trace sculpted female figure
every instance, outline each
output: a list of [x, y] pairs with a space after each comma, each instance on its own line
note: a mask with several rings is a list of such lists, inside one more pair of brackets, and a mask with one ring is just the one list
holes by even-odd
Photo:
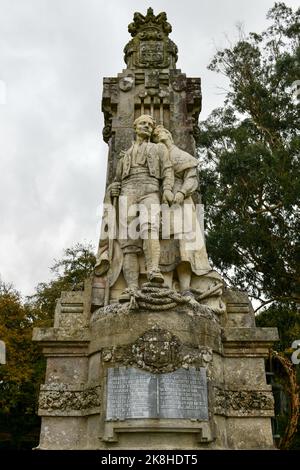
[[[154, 130], [152, 136], [153, 142], [162, 143], [167, 147], [173, 166], [175, 180], [173, 189], [174, 197], [173, 207], [169, 210], [166, 205], [165, 210], [174, 213], [174, 221], [177, 217], [184, 217], [184, 223], [179, 224], [179, 230], [174, 223], [171, 229], [172, 240], [161, 242], [167, 245], [169, 250], [176, 250], [180, 252], [174, 257], [177, 259], [176, 268], [181, 292], [190, 291], [192, 273], [198, 276], [202, 276], [213, 270], [209, 263], [202, 233], [197, 215], [196, 208], [192, 198], [193, 193], [198, 189], [198, 183], [197, 168], [198, 162], [196, 158], [177, 147], [174, 143], [171, 133], [161, 125], [157, 125]], [[169, 271], [170, 275], [164, 274], [169, 277], [170, 284], [174, 265], [169, 267], [165, 265], [163, 271]], [[181, 207], [177, 214], [174, 204]], [[177, 232], [181, 229], [181, 233]]]

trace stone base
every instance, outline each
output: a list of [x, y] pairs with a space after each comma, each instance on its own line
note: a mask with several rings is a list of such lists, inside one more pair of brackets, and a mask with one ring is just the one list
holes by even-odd
[[[254, 314], [246, 295], [240, 292], [227, 291], [224, 297], [227, 312], [221, 316], [214, 315], [211, 310], [202, 306], [198, 308], [185, 305], [162, 312], [129, 309], [129, 305], [115, 304], [95, 311], [90, 318], [89, 292], [88, 287], [81, 293], [63, 293], [57, 308], [54, 328], [34, 330], [34, 339], [42, 344], [47, 360], [46, 383], [41, 387], [39, 414], [42, 418], [40, 449], [240, 449], [273, 449], [271, 418], [274, 414], [271, 387], [266, 384], [264, 360], [273, 341], [277, 339], [276, 328], [255, 328]], [[140, 370], [152, 376], [159, 374], [170, 374], [181, 369], [205, 370], [207, 381], [208, 419], [148, 418], [107, 420], [107, 399], [108, 369], [117, 367]], [[81, 305], [81, 313], [77, 310], [75, 306]]]

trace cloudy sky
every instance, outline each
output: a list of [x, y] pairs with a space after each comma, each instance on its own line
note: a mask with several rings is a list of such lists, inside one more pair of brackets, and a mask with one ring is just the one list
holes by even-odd
[[[114, 76], [124, 68], [122, 49], [130, 38], [127, 28], [135, 10], [145, 14], [148, 7], [152, 6], [155, 14], [165, 10], [173, 29], [171, 37], [179, 49], [178, 67], [189, 76], [202, 76], [203, 106], [202, 119], [222, 103], [227, 82], [206, 68], [216, 49], [237, 38], [236, 25], [242, 22], [246, 31], [261, 31], [266, 25], [265, 13], [275, 3], [270, 0], [253, 0], [248, 2], [239, 0], [103, 0], [0, 0], [0, 274], [3, 281], [12, 282], [23, 295], [31, 295], [37, 283], [50, 279], [49, 267], [54, 258], [59, 258], [64, 248], [81, 241], [91, 241], [96, 247], [99, 235], [100, 205], [103, 198], [107, 153], [107, 146], [102, 140], [103, 121], [100, 108], [103, 76]], [[295, 8], [299, 2], [290, 0], [286, 4]]]

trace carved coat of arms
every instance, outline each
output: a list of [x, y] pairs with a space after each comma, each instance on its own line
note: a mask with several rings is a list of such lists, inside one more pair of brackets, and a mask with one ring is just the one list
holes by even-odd
[[159, 65], [163, 62], [164, 56], [164, 45], [163, 41], [141, 41], [140, 46], [140, 62], [148, 66], [155, 66]]
[[178, 353], [179, 351], [179, 342], [176, 337], [169, 332], [158, 328], [153, 328], [140, 337], [134, 345], [132, 351], [137, 363], [143, 363], [145, 367], [152, 370], [173, 369], [179, 361]]

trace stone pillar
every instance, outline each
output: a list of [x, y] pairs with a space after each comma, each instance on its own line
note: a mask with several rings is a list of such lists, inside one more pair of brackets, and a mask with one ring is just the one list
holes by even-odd
[[176, 145], [190, 153], [195, 155], [195, 142], [193, 136], [199, 131], [198, 120], [201, 109], [201, 91], [200, 78], [189, 78], [176, 67], [178, 48], [168, 37], [172, 29], [165, 16], [154, 16], [152, 10], [149, 8], [144, 22], [137, 19], [128, 27], [129, 31], [133, 37], [124, 49], [124, 57], [127, 67], [116, 77], [104, 78], [103, 85], [102, 110], [104, 114], [105, 124], [103, 131], [103, 136], [109, 147], [107, 183], [112, 182], [115, 174], [116, 165], [120, 152], [130, 147], [133, 137], [133, 122], [140, 114], [148, 114], [153, 116], [158, 124], [162, 124], [171, 131]]

